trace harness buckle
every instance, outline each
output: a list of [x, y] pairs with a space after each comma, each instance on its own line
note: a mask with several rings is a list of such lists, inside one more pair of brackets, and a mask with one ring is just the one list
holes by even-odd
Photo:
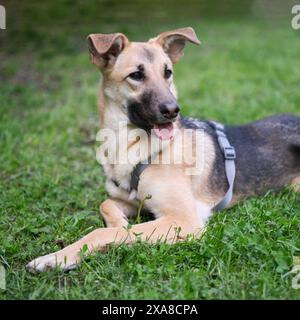
[[225, 159], [229, 160], [233, 160], [236, 159], [236, 155], [235, 148], [231, 146], [229, 147], [225, 147], [224, 150], [224, 155]]

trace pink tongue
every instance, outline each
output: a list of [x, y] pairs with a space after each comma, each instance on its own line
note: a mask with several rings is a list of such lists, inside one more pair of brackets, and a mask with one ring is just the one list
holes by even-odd
[[154, 131], [158, 138], [162, 140], [168, 140], [172, 138], [174, 134], [174, 130], [173, 123], [166, 123], [168, 124], [164, 124], [154, 125]]

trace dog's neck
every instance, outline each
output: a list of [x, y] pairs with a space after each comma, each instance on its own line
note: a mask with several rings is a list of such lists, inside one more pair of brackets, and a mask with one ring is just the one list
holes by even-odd
[[126, 110], [121, 106], [121, 102], [114, 98], [114, 94], [112, 93], [110, 88], [106, 88], [102, 79], [100, 83], [98, 102], [99, 106], [100, 120], [100, 125], [101, 129], [108, 129], [112, 130], [117, 133], [120, 129], [120, 125], [121, 123], [124, 129], [129, 124]]

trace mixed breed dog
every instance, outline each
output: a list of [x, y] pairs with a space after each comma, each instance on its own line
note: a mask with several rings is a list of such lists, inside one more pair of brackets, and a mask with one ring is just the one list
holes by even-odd
[[[221, 126], [217, 128], [209, 121], [181, 117], [173, 75], [173, 65], [182, 57], [186, 41], [199, 45], [200, 42], [192, 28], [183, 28], [178, 30], [164, 32], [146, 42], [130, 42], [123, 33], [107, 34], [92, 34], [88, 36], [89, 51], [92, 63], [101, 71], [102, 75], [99, 92], [99, 104], [101, 128], [109, 129], [121, 138], [115, 143], [107, 146], [116, 157], [122, 145], [129, 154], [140, 155], [133, 157], [135, 161], [120, 164], [115, 158], [111, 162], [103, 160], [102, 164], [106, 177], [106, 189], [111, 197], [100, 204], [100, 212], [108, 227], [95, 230], [74, 243], [59, 251], [38, 258], [26, 265], [30, 271], [44, 271], [50, 268], [59, 267], [65, 270], [69, 270], [77, 266], [82, 258], [82, 247], [86, 248], [84, 256], [97, 251], [105, 251], [111, 243], [119, 243], [131, 244], [140, 239], [153, 243], [160, 241], [171, 243], [184, 240], [189, 235], [199, 237], [203, 231], [206, 221], [213, 213], [216, 206], [224, 197], [232, 183], [227, 175], [234, 172], [233, 194], [226, 198], [230, 206], [247, 197], [264, 194], [269, 190], [278, 190], [287, 185], [300, 185], [300, 117], [289, 114], [274, 116], [242, 126]], [[136, 215], [141, 201], [146, 209], [154, 215], [154, 220], [128, 227], [128, 217]], [[235, 148], [236, 158], [233, 153], [227, 158], [220, 142], [220, 135]], [[201, 168], [197, 173], [187, 174], [187, 170], [193, 162], [201, 162]], [[166, 164], [158, 161], [171, 151], [172, 157], [170, 163]], [[158, 142], [155, 147], [149, 149], [149, 139], [155, 137]], [[184, 134], [188, 130], [188, 139], [183, 139], [184, 143], [175, 144]], [[147, 133], [137, 137], [133, 134], [137, 128]], [[199, 143], [202, 147], [200, 154], [189, 151], [196, 148]], [[227, 165], [226, 160], [234, 161], [234, 167], [230, 169]], [[183, 157], [190, 161], [181, 162], [171, 161]]]

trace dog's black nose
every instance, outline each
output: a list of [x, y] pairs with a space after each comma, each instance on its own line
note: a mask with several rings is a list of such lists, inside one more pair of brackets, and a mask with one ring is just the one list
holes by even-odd
[[163, 116], [167, 119], [174, 119], [178, 114], [180, 110], [180, 109], [176, 102], [172, 101], [169, 102], [161, 103], [159, 106], [160, 111]]

